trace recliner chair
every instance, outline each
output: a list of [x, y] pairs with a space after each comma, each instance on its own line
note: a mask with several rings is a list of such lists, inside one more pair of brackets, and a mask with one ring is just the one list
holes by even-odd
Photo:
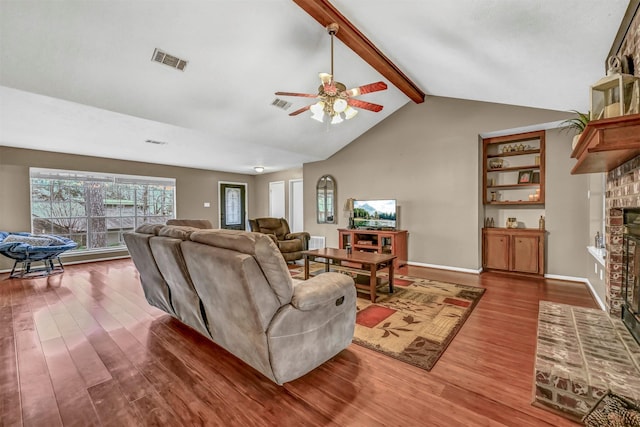
[[297, 260], [303, 258], [302, 251], [307, 250], [310, 237], [309, 232], [301, 232], [291, 233], [287, 220], [283, 218], [264, 217], [266, 218], [258, 218], [249, 220], [251, 231], [258, 232], [272, 236], [272, 238], [277, 245], [284, 258], [288, 262]]

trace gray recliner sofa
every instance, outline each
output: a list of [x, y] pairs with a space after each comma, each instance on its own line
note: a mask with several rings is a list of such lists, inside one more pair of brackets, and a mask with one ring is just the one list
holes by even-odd
[[140, 274], [140, 279], [147, 301], [203, 334], [278, 384], [291, 381], [305, 374], [337, 354], [351, 343], [355, 326], [356, 304], [356, 293], [353, 279], [340, 273], [325, 273], [305, 281], [292, 279], [278, 248], [270, 237], [261, 233], [227, 230], [205, 230], [183, 226], [143, 225], [134, 232], [125, 233], [124, 238], [134, 263]]

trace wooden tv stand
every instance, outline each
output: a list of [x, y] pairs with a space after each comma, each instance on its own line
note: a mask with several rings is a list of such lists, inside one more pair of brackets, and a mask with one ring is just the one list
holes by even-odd
[[407, 230], [375, 230], [353, 229], [339, 229], [339, 249], [346, 249], [349, 244], [353, 251], [360, 251], [378, 253], [382, 254], [387, 253], [395, 255], [394, 267], [397, 268], [407, 264], [408, 256], [408, 234]]

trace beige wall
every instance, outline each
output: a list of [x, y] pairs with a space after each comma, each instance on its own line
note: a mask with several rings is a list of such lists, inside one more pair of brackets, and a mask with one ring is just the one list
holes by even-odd
[[548, 273], [559, 275], [583, 278], [587, 276], [584, 268], [586, 259], [590, 257], [586, 249], [590, 242], [589, 231], [589, 201], [587, 195], [589, 187], [589, 175], [571, 175], [570, 171], [577, 161], [570, 157], [572, 135], [560, 130], [551, 130], [546, 132], [546, 203], [547, 255], [546, 264]]
[[[480, 229], [484, 214], [480, 199], [480, 153], [479, 134], [562, 120], [571, 116], [561, 112], [429, 96], [423, 104], [409, 104], [327, 160], [304, 165], [305, 229], [313, 235], [325, 235], [328, 247], [338, 245], [337, 230], [346, 226], [347, 218], [341, 210], [347, 198], [396, 198], [399, 206], [399, 227], [409, 231], [409, 262], [477, 270], [481, 268]], [[586, 197], [586, 178], [573, 177], [569, 174], [573, 160], [569, 159], [572, 134], [556, 132], [549, 136], [547, 144], [547, 216], [553, 228], [548, 254], [551, 274], [584, 277], [588, 216], [585, 203], [577, 199]], [[317, 224], [315, 219], [314, 198], [316, 181], [324, 174], [333, 174], [338, 186], [338, 225]], [[573, 196], [576, 189], [585, 194]]]
[[[0, 229], [14, 231], [30, 229], [28, 166], [86, 170], [177, 178], [177, 213], [179, 217], [206, 218], [218, 225], [217, 181], [248, 182], [249, 218], [268, 215], [268, 184], [273, 181], [284, 181], [288, 190], [288, 180], [304, 178], [304, 228], [313, 235], [325, 235], [328, 246], [337, 246], [337, 228], [347, 226], [347, 217], [342, 209], [346, 198], [397, 198], [399, 207], [399, 227], [409, 230], [409, 258], [410, 262], [476, 270], [481, 267], [480, 228], [484, 214], [480, 199], [479, 134], [565, 119], [566, 113], [430, 96], [423, 104], [409, 104], [327, 160], [308, 164], [301, 169], [251, 176], [159, 165], [0, 147], [0, 198], [13, 202], [0, 204]], [[589, 240], [588, 207], [586, 200], [587, 178], [568, 174], [574, 161], [569, 158], [571, 135], [555, 131], [547, 136], [547, 227], [550, 231], [548, 250], [548, 274], [585, 277], [586, 247]], [[337, 182], [338, 225], [317, 224], [315, 216], [315, 184], [323, 174], [332, 174]], [[7, 268], [6, 260], [0, 260], [0, 268]], [[202, 207], [208, 200], [210, 208]]]
[[[29, 167], [38, 167], [126, 174], [176, 178], [176, 217], [187, 218], [209, 219], [216, 227], [218, 223], [218, 181], [240, 182], [248, 184], [248, 216], [253, 216], [252, 206], [256, 206], [253, 176], [177, 167], [146, 163], [125, 161], [31, 150], [0, 146], [0, 220], [0, 231], [27, 231], [31, 230]], [[10, 268], [13, 263], [1, 256], [0, 261], [0, 270]], [[204, 208], [204, 202], [211, 202], [211, 208]], [[120, 255], [127, 254], [123, 251]]]

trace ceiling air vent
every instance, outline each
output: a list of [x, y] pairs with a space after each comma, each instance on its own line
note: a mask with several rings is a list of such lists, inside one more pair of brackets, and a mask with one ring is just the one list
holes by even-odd
[[158, 62], [169, 66], [176, 69], [183, 71], [187, 64], [187, 61], [168, 54], [156, 48], [154, 51], [152, 58], [152, 61]]
[[278, 98], [275, 98], [272, 102], [271, 106], [272, 105], [278, 108], [280, 108], [286, 110], [291, 107], [292, 103]]

